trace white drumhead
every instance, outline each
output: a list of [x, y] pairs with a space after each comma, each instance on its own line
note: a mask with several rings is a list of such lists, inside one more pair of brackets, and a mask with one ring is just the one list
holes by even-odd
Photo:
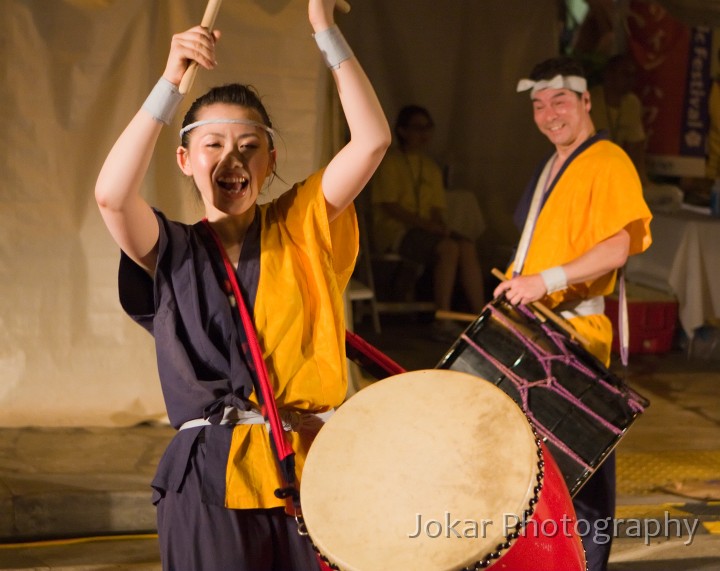
[[318, 434], [308, 454], [302, 476], [301, 497], [304, 516], [311, 538], [322, 554], [345, 571], [377, 571], [406, 569], [436, 571], [460, 569], [483, 559], [501, 544], [530, 504], [538, 472], [538, 450], [535, 436], [522, 410], [500, 388], [473, 375], [456, 371], [435, 369], [399, 374], [366, 387], [343, 404]]

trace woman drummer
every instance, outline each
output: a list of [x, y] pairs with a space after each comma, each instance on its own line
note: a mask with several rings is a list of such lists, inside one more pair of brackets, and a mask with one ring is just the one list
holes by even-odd
[[[314, 552], [274, 492], [283, 485], [253, 386], [228, 298], [214, 266], [216, 237], [235, 269], [243, 297], [252, 316], [280, 413], [312, 424], [317, 415], [340, 405], [346, 393], [342, 292], [353, 269], [358, 246], [357, 226], [352, 201], [372, 176], [391, 140], [389, 128], [372, 86], [334, 22], [334, 0], [308, 0], [308, 15], [319, 47], [331, 67], [350, 132], [350, 141], [325, 167], [294, 186], [271, 204], [257, 205], [258, 195], [275, 168], [276, 152], [272, 124], [255, 90], [243, 85], [216, 87], [194, 102], [184, 120], [177, 161], [181, 171], [193, 180], [204, 206], [206, 222], [189, 225], [171, 221], [145, 201], [139, 191], [163, 123], [168, 124], [181, 98], [177, 88], [191, 61], [207, 69], [215, 68], [215, 45], [221, 34], [198, 26], [173, 36], [164, 76], [111, 149], [97, 181], [95, 196], [107, 228], [121, 249], [120, 298], [125, 311], [154, 335], [160, 378], [170, 422], [179, 430], [162, 457], [153, 485], [163, 569], [306, 570], [318, 567]], [[295, 452], [298, 476], [314, 433], [296, 426], [287, 436]]]

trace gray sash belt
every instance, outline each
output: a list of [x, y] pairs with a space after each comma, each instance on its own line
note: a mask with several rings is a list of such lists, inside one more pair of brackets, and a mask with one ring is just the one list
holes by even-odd
[[570, 319], [575, 317], [586, 316], [604, 313], [605, 302], [603, 296], [597, 296], [582, 300], [575, 300], [562, 303], [553, 310], [565, 319]]
[[[333, 415], [334, 409], [321, 413], [314, 413], [294, 411], [279, 411], [284, 430], [289, 432], [293, 431], [297, 432], [306, 427], [313, 425], [317, 426], [318, 421], [324, 423]], [[243, 411], [231, 406], [225, 406], [224, 413], [219, 425], [254, 424], [265, 424], [265, 420], [261, 413], [255, 410]], [[187, 421], [181, 425], [180, 430], [201, 426], [211, 425], [210, 420], [199, 418]]]

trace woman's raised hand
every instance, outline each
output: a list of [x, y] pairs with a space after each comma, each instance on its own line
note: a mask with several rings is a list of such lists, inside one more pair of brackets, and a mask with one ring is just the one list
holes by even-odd
[[334, 23], [334, 12], [336, 4], [336, 0], [309, 0], [308, 5], [308, 14], [309, 20], [313, 28], [316, 32], [331, 27]]
[[212, 69], [216, 66], [215, 45], [221, 34], [217, 29], [211, 32], [199, 25], [183, 32], [173, 35], [169, 55], [163, 77], [176, 86], [180, 85], [181, 79], [193, 60], [206, 69]]

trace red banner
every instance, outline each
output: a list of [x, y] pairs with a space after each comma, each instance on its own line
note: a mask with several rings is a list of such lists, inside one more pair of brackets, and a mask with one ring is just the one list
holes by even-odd
[[644, 121], [648, 137], [647, 150], [650, 170], [655, 173], [677, 176], [704, 176], [707, 139], [712, 33], [709, 28], [692, 28], [677, 20], [657, 3], [640, 0], [633, 0], [630, 4], [628, 27], [629, 49], [638, 65], [638, 94], [644, 106]]

